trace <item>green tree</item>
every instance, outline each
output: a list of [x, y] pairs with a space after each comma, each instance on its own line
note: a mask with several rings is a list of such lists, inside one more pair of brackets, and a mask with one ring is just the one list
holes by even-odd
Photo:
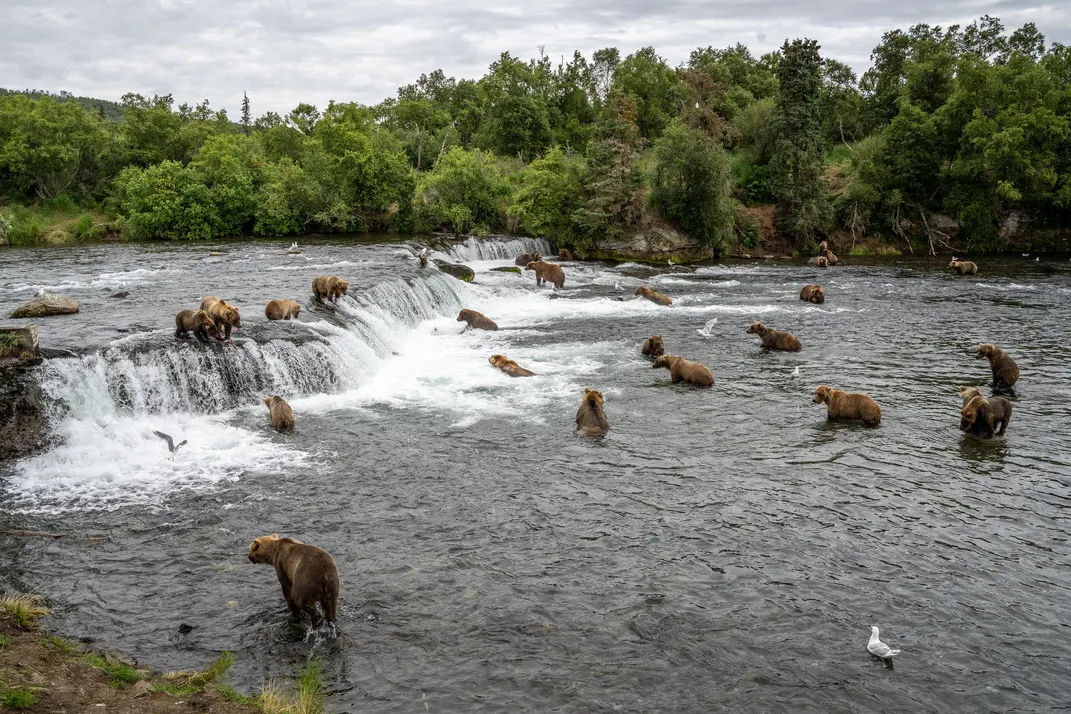
[[823, 174], [822, 119], [821, 114], [822, 62], [817, 41], [797, 39], [790, 43], [786, 40], [781, 50], [782, 57], [779, 68], [780, 91], [775, 120], [775, 139], [772, 153], [771, 170], [772, 187], [778, 200], [778, 221], [781, 229], [803, 246], [812, 244], [820, 232], [826, 229], [830, 216], [830, 211]]
[[486, 233], [501, 226], [511, 192], [511, 188], [492, 154], [481, 150], [466, 151], [457, 147], [446, 152], [432, 170], [420, 178], [416, 191], [417, 216], [424, 228], [447, 227], [458, 233], [478, 232]]
[[730, 173], [728, 157], [718, 141], [699, 130], [687, 126], [679, 120], [673, 120], [654, 146], [657, 167], [654, 188], [651, 198], [653, 204], [658, 207], [664, 217], [679, 224], [684, 231], [706, 245], [714, 248], [715, 253], [722, 255], [727, 253], [731, 243], [734, 212], [730, 192]]
[[643, 138], [652, 141], [661, 135], [664, 128], [680, 111], [686, 98], [686, 91], [676, 73], [652, 47], [646, 47], [628, 56], [614, 71], [613, 87], [623, 95], [631, 97], [636, 105], [636, 124]]
[[124, 233], [131, 238], [161, 238], [177, 240], [209, 239], [220, 235], [222, 220], [208, 189], [194, 170], [174, 161], [167, 160], [148, 168], [127, 167], [116, 180], [116, 202], [118, 210], [124, 218]]
[[564, 243], [575, 243], [576, 231], [573, 214], [583, 206], [585, 165], [582, 159], [569, 157], [560, 148], [554, 147], [542, 158], [533, 162], [524, 173], [522, 185], [514, 197], [509, 209], [510, 214], [520, 219], [522, 226], [530, 233], [547, 236]]
[[252, 126], [252, 119], [249, 99], [247, 93], [243, 91], [243, 96], [241, 112], [241, 122], [244, 132], [247, 136], [251, 134]]

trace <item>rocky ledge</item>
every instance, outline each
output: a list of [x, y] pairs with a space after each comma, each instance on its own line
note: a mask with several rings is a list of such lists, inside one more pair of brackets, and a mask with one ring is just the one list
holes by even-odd
[[48, 435], [48, 427], [44, 399], [38, 384], [30, 372], [41, 362], [38, 349], [38, 339], [36, 327], [31, 325], [23, 327], [0, 327], [0, 461], [26, 456], [44, 446]]
[[584, 253], [585, 259], [611, 260], [646, 263], [667, 263], [671, 262], [676, 264], [708, 260], [713, 257], [712, 248], [702, 245], [695, 239], [666, 226], [653, 226], [645, 230], [621, 239], [600, 241], [597, 247]]

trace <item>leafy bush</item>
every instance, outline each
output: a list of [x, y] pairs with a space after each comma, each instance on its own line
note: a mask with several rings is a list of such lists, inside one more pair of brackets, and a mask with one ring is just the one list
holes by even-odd
[[547, 236], [568, 243], [575, 239], [576, 227], [573, 222], [573, 213], [582, 206], [584, 193], [582, 179], [586, 167], [581, 159], [571, 159], [557, 146], [542, 159], [534, 161], [523, 175], [523, 184], [515, 196], [509, 210], [510, 214], [517, 217], [525, 229], [534, 234]]
[[488, 232], [503, 224], [504, 210], [512, 189], [491, 153], [480, 150], [466, 151], [457, 147], [444, 154], [430, 173], [424, 175], [418, 183], [415, 202], [418, 220], [425, 228], [448, 227], [458, 234], [473, 231]]

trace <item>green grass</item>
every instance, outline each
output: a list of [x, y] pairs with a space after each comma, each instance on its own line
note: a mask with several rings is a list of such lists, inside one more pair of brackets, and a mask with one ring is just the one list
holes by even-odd
[[846, 145], [842, 143], [831, 148], [827, 153], [825, 157], [825, 163], [828, 165], [840, 165], [845, 163], [853, 156], [853, 150]]
[[60, 243], [78, 240], [94, 240], [104, 238], [112, 227], [108, 217], [101, 212], [80, 207], [67, 197], [45, 201], [41, 201], [28, 205], [12, 205], [0, 208], [0, 212], [10, 223], [8, 238], [11, 245], [24, 245], [36, 243]]
[[258, 700], [258, 704], [265, 714], [322, 714], [324, 710], [325, 693], [324, 693], [322, 665], [317, 660], [309, 660], [302, 669], [294, 688], [284, 688], [274, 681], [267, 684]]
[[863, 245], [858, 245], [851, 249], [849, 253], [850, 256], [899, 256], [903, 253], [895, 247], [883, 245], [871, 248]]
[[6, 647], [8, 643], [8, 639], [4, 636], [0, 635], [0, 651], [1, 651]]
[[14, 350], [18, 347], [19, 340], [18, 336], [13, 333], [0, 333], [0, 353], [9, 350]]
[[229, 700], [240, 704], [254, 707], [258, 706], [259, 697], [245, 695], [235, 689], [229, 685], [217, 685], [216, 688], [220, 695]]
[[120, 689], [124, 689], [126, 685], [135, 683], [141, 679], [141, 675], [132, 667], [126, 664], [112, 660], [107, 656], [92, 652], [83, 657], [83, 661], [106, 672], [112, 678], [108, 685]]
[[43, 606], [41, 598], [35, 595], [7, 595], [0, 598], [0, 612], [4, 612], [13, 617], [19, 627], [26, 630], [33, 629], [40, 617], [49, 614], [50, 610]]
[[216, 661], [204, 670], [194, 672], [182, 671], [169, 673], [164, 676], [165, 682], [156, 686], [174, 696], [187, 696], [202, 689], [209, 684], [220, 682], [235, 662], [233, 654], [229, 651], [224, 651]]
[[78, 652], [77, 647], [68, 641], [60, 637], [53, 635], [42, 637], [42, 643], [67, 655], [74, 655]]
[[32, 690], [24, 688], [8, 688], [0, 685], [0, 709], [10, 709], [14, 710], [29, 709], [36, 705], [37, 701], [37, 696]]

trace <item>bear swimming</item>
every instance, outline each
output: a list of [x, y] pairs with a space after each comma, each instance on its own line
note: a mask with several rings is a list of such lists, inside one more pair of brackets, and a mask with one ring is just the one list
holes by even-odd
[[231, 328], [240, 329], [241, 323], [239, 309], [214, 296], [208, 296], [202, 301], [200, 309], [211, 315], [216, 324], [216, 336], [218, 340], [230, 339]]
[[993, 387], [999, 389], [1011, 388], [1018, 380], [1020, 376], [1020, 371], [1015, 361], [1002, 350], [993, 344], [986, 343], [980, 345], [976, 354], [977, 359], [985, 358], [989, 360], [993, 377]]
[[603, 396], [601, 392], [585, 389], [585, 394], [576, 416], [576, 429], [588, 436], [603, 436], [611, 430], [603, 408]]
[[816, 304], [820, 304], [824, 303], [824, 291], [822, 287], [818, 285], [804, 285], [801, 291], [799, 299]]
[[653, 290], [645, 285], [637, 288], [634, 294], [637, 296], [641, 296], [659, 305], [667, 306], [672, 304], [672, 299], [665, 295]]
[[185, 338], [192, 330], [199, 341], [206, 342], [209, 336], [218, 336], [216, 324], [211, 315], [202, 310], [197, 311], [185, 309], [178, 312], [175, 319], [176, 327], [175, 338]]
[[303, 543], [291, 538], [281, 538], [276, 534], [255, 538], [249, 546], [248, 557], [253, 564], [273, 564], [287, 605], [295, 620], [300, 620], [302, 611], [310, 616], [313, 628], [319, 627], [321, 619], [315, 605], [319, 603], [323, 611], [323, 617], [333, 628], [336, 622], [340, 589], [340, 581], [337, 566], [329, 554], [321, 548]]
[[534, 271], [536, 274], [537, 286], [539, 286], [544, 282], [552, 283], [556, 289], [562, 288], [565, 280], [565, 274], [563, 269], [559, 266], [551, 263], [540, 261], [529, 262], [525, 267], [525, 271]]
[[954, 261], [956, 260], [950, 262], [947, 267], [956, 271], [960, 275], [966, 275], [964, 274], [975, 275], [978, 273], [978, 267], [975, 263], [967, 261]]
[[499, 369], [511, 377], [528, 377], [535, 376], [535, 373], [521, 367], [513, 360], [508, 359], [505, 355], [495, 355], [489, 357], [489, 363], [493, 366]]
[[675, 383], [682, 381], [701, 387], [711, 387], [715, 382], [709, 369], [704, 365], [686, 359], [677, 355], [666, 354], [656, 357], [652, 365], [653, 368], [668, 368], [671, 375], [671, 381]]
[[265, 306], [265, 317], [269, 320], [283, 320], [296, 319], [299, 315], [301, 309], [301, 305], [293, 300], [279, 299], [273, 299]]
[[801, 343], [795, 336], [790, 333], [772, 329], [759, 322], [753, 322], [751, 326], [747, 329], [747, 334], [755, 334], [759, 335], [763, 348], [787, 351], [800, 351], [802, 347]]
[[657, 357], [665, 354], [663, 340], [662, 336], [658, 335], [649, 337], [643, 344], [641, 351], [642, 354], [646, 356]]
[[869, 425], [878, 425], [881, 420], [881, 411], [879, 405], [868, 395], [860, 393], [848, 393], [822, 385], [817, 388], [813, 399], [814, 403], [825, 403], [827, 407], [827, 418], [831, 420], [836, 419], [860, 419]]
[[295, 423], [294, 413], [288, 403], [279, 396], [272, 396], [263, 399], [264, 404], [269, 408], [271, 425], [274, 428], [278, 430], [293, 430]]
[[459, 313], [456, 321], [462, 322], [466, 322], [468, 326], [465, 330], [472, 329], [479, 329], [491, 331], [498, 331], [497, 324], [479, 312], [469, 309], [462, 309]]
[[523, 267], [528, 265], [529, 263], [541, 261], [543, 256], [539, 253], [522, 253], [515, 258], [515, 265]]
[[1003, 397], [993, 397], [988, 399], [983, 396], [979, 395], [973, 397], [961, 410], [960, 430], [967, 432], [974, 436], [991, 439], [995, 435], [1003, 435], [1010, 420], [1012, 409], [1011, 402]]

